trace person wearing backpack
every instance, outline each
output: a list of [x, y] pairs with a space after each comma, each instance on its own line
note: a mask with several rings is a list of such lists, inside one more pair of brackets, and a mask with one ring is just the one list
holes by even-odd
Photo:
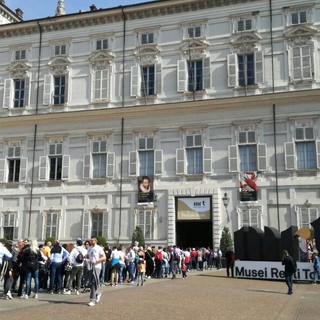
[[24, 271], [26, 275], [26, 284], [24, 292], [24, 294], [20, 297], [27, 300], [31, 291], [31, 279], [33, 278], [35, 283], [34, 292], [34, 298], [38, 299], [39, 283], [39, 261], [42, 261], [43, 259], [39, 250], [37, 241], [36, 240], [32, 240], [30, 246], [24, 250], [22, 260], [22, 267], [21, 267]]
[[83, 274], [83, 269], [85, 256], [87, 255], [87, 250], [81, 245], [83, 244], [82, 239], [78, 238], [76, 242], [76, 247], [71, 251], [69, 256], [68, 259], [72, 267], [68, 281], [67, 285], [66, 290], [63, 294], [71, 294], [71, 287], [73, 283], [73, 280], [76, 279], [76, 281], [75, 294], [78, 295], [81, 287], [81, 281]]
[[162, 246], [159, 246], [157, 251], [155, 255], [155, 264], [156, 274], [156, 278], [160, 279], [162, 278], [163, 260], [163, 250]]

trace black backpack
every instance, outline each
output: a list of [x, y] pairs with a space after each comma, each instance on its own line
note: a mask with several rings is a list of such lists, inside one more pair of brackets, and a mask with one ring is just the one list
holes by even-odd
[[27, 269], [32, 270], [30, 271], [34, 271], [38, 269], [39, 262], [38, 261], [38, 257], [37, 253], [31, 252], [30, 251], [27, 257]]
[[84, 257], [82, 253], [81, 252], [80, 250], [77, 256], [76, 255], [75, 261], [80, 264], [81, 263], [83, 263], [84, 259]]

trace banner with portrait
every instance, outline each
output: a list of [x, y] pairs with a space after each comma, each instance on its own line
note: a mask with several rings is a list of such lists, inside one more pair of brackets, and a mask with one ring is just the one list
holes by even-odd
[[147, 176], [141, 176], [139, 177], [138, 178], [138, 203], [154, 202], [153, 180], [153, 177]]
[[240, 201], [242, 202], [253, 201], [257, 201], [258, 197], [257, 175], [257, 173], [255, 172], [243, 172], [245, 173], [240, 173], [239, 185]]

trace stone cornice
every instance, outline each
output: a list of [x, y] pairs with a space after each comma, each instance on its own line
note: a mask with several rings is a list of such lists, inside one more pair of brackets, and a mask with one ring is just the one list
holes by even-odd
[[39, 27], [37, 23], [41, 25], [43, 32], [54, 32], [71, 29], [116, 23], [123, 21], [123, 11], [127, 21], [140, 20], [155, 17], [172, 15], [173, 14], [203, 10], [210, 8], [226, 6], [237, 4], [243, 4], [243, 2], [251, 2], [260, 0], [183, 0], [165, 0], [153, 2], [144, 3], [108, 9], [103, 9], [95, 11], [84, 12], [55, 17], [10, 24], [0, 26], [0, 38], [5, 38], [29, 35], [39, 33]]
[[[164, 104], [138, 106], [126, 107], [110, 108], [95, 110], [88, 110], [57, 113], [3, 117], [0, 118], [0, 127], [14, 126], [17, 127], [36, 124], [41, 125], [61, 123], [83, 124], [84, 122], [99, 121], [104, 118], [110, 120], [119, 121], [123, 118], [127, 120], [148, 118], [157, 119], [157, 117], [172, 117], [184, 114], [205, 114], [209, 112], [232, 112], [250, 106], [254, 106], [255, 110], [270, 106], [271, 109], [274, 103], [278, 107], [292, 103], [303, 103], [307, 100], [317, 102], [320, 100], [320, 89], [316, 90], [308, 90], [288, 92], [272, 94], [265, 94], [259, 95], [257, 100], [257, 95], [232, 98], [217, 99]], [[296, 116], [306, 115], [304, 110], [301, 110], [301, 114]]]

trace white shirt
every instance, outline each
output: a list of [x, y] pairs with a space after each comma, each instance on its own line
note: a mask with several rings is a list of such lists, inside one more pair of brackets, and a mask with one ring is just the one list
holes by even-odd
[[122, 265], [126, 264], [125, 263], [125, 253], [122, 251], [118, 251], [119, 253], [119, 263]]
[[75, 247], [71, 252], [68, 259], [72, 265], [77, 266], [83, 266], [84, 262], [80, 263], [77, 262], [76, 259], [80, 251], [82, 254], [84, 258], [87, 254], [87, 250], [84, 247], [80, 246], [77, 247]]
[[[91, 246], [88, 250], [88, 254], [89, 260], [90, 262], [95, 263], [95, 262], [103, 257], [104, 257], [104, 252], [102, 247], [98, 245], [94, 245], [96, 246]], [[100, 261], [99, 263], [95, 264], [95, 268], [97, 269], [101, 269], [102, 268], [102, 264]]]

